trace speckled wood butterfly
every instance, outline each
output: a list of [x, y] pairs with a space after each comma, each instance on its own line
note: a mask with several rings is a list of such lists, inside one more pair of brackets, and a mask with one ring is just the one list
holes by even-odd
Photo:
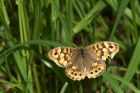
[[109, 41], [106, 41], [97, 43], [84, 47], [77, 48], [67, 47], [58, 47], [53, 49], [49, 51], [48, 55], [51, 60], [55, 62], [58, 66], [66, 68], [66, 75], [70, 78], [74, 80], [79, 80], [83, 79], [87, 76], [89, 78], [95, 78], [103, 73], [106, 68], [106, 66], [105, 62], [107, 58], [112, 59], [117, 52], [119, 51], [119, 47], [118, 43], [113, 42]]

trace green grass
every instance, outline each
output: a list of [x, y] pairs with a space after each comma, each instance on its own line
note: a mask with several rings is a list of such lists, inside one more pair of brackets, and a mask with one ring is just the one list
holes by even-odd
[[[139, 0], [38, 0], [0, 0], [0, 93], [66, 93], [93, 93], [97, 92], [104, 93], [140, 93], [140, 59], [139, 55], [140, 51], [140, 37], [139, 33], [140, 23], [140, 4]], [[111, 64], [107, 65], [107, 69], [101, 76], [94, 79], [86, 79], [79, 81], [74, 81], [68, 78], [65, 73], [65, 69], [59, 67], [53, 62], [48, 58], [48, 51], [55, 47], [62, 46], [66, 46], [77, 47], [89, 45], [101, 41], [106, 41], [108, 40], [119, 43], [120, 50], [112, 61]]]

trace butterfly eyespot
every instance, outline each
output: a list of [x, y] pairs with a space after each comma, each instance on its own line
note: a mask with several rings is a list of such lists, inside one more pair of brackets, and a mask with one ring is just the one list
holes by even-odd
[[70, 73], [73, 74], [73, 72]]
[[90, 74], [93, 74], [93, 72], [90, 72]]
[[55, 51], [54, 54], [55, 55], [59, 54]]
[[81, 74], [80, 72], [79, 76], [83, 75]]
[[74, 73], [75, 76], [77, 76], [77, 73]]
[[95, 70], [95, 73], [99, 72], [97, 71], [99, 70]]
[[109, 48], [113, 48], [112, 44], [111, 46], [110, 44]]

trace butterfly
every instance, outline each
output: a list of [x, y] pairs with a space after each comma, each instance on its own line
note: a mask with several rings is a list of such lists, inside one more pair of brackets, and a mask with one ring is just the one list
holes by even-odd
[[51, 50], [48, 53], [49, 58], [53, 61], [59, 66], [65, 68], [66, 68], [66, 74], [70, 79], [75, 80], [81, 80], [85, 78], [86, 77], [91, 78], [95, 78], [99, 76], [104, 72], [106, 68], [106, 64], [105, 63], [107, 59], [112, 59], [114, 56], [119, 50], [119, 44], [114, 42], [108, 41], [102, 41], [104, 42], [100, 42], [84, 47], [77, 48], [67, 47], [58, 47]]

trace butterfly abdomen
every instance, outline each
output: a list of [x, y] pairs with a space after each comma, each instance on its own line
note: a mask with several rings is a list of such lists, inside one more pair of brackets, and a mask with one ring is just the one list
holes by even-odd
[[85, 58], [85, 49], [84, 48], [80, 48], [79, 51], [82, 58]]

